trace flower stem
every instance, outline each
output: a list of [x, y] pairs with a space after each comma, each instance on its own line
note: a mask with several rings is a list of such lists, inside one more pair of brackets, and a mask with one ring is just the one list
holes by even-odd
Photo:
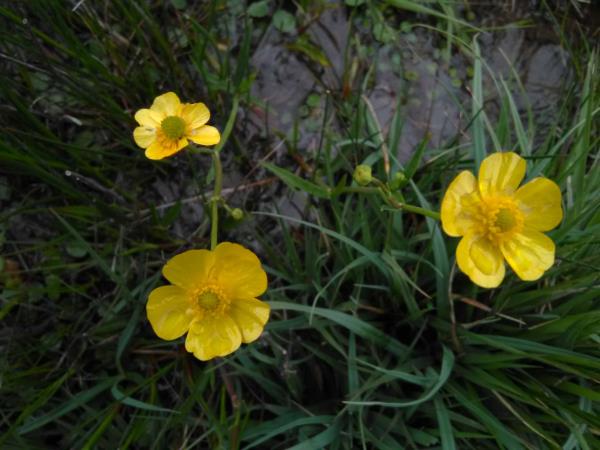
[[218, 153], [222, 149], [229, 137], [233, 128], [237, 114], [238, 109], [239, 105], [239, 99], [237, 95], [234, 95], [233, 101], [230, 114], [224, 130], [221, 136], [219, 143], [215, 146], [214, 151]]
[[224, 130], [222, 134], [219, 142], [214, 148], [212, 152], [214, 175], [214, 186], [213, 195], [210, 200], [211, 212], [211, 251], [216, 248], [218, 241], [218, 209], [221, 198], [223, 175], [222, 166], [220, 158], [220, 152], [230, 135], [234, 125], [239, 105], [239, 99], [237, 95], [233, 99], [231, 110]]
[[387, 200], [391, 206], [397, 209], [401, 209], [407, 211], [425, 216], [440, 221], [440, 213], [424, 208], [404, 203], [399, 202], [390, 195]]
[[213, 160], [214, 174], [215, 178], [213, 195], [210, 201], [211, 205], [211, 251], [216, 248], [218, 240], [218, 208], [221, 197], [222, 183], [222, 166], [219, 152], [215, 150], [212, 156]]
[[373, 183], [378, 187], [372, 187], [350, 186], [344, 188], [341, 192], [346, 193], [380, 194], [384, 201], [391, 207], [422, 215], [436, 220], [440, 220], [440, 214], [435, 211], [401, 202], [396, 199], [386, 184], [375, 178], [373, 178]]

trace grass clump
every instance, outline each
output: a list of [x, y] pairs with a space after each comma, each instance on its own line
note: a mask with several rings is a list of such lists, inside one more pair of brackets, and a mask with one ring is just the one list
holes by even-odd
[[[543, 117], [526, 100], [526, 89], [516, 67], [497, 74], [479, 33], [503, 27], [475, 21], [477, 10], [460, 11], [454, 3], [388, 2], [347, 2], [343, 9], [319, 2], [300, 2], [293, 8], [269, 2], [251, 2], [247, 15], [242, 1], [178, 2], [61, 3], [36, 0], [2, 7], [0, 183], [1, 220], [0, 389], [2, 448], [291, 448], [600, 449], [598, 375], [600, 371], [598, 110], [598, 54], [591, 44], [575, 46], [578, 9], [536, 10], [547, 22], [527, 22], [533, 29], [552, 23], [557, 42], [577, 68], [567, 77], [552, 116]], [[157, 339], [146, 320], [145, 305], [150, 291], [161, 283], [160, 268], [169, 257], [189, 248], [209, 248], [210, 198], [214, 175], [208, 158], [187, 152], [164, 162], [148, 162], [132, 140], [133, 113], [167, 90], [211, 105], [211, 122], [224, 130], [231, 109], [241, 110], [223, 149], [225, 175], [223, 190], [232, 206], [247, 210], [240, 222], [221, 214], [221, 235], [257, 248], [268, 274], [271, 318], [261, 339], [228, 357], [203, 364], [184, 351], [182, 340], [167, 342]], [[527, 179], [543, 175], [557, 182], [563, 194], [564, 221], [550, 235], [556, 245], [556, 264], [537, 282], [522, 282], [511, 272], [498, 289], [478, 289], [454, 266], [456, 240], [445, 236], [435, 218], [419, 214], [419, 208], [437, 211], [448, 184], [461, 169], [474, 170], [488, 153], [513, 150], [527, 159]], [[402, 81], [387, 123], [371, 93], [376, 83], [379, 48], [419, 40], [421, 31], [437, 45], [436, 73], [443, 78], [456, 58], [466, 58], [469, 68], [451, 72], [450, 96], [461, 120], [447, 140], [422, 134], [407, 156], [398, 151], [410, 128], [405, 110], [411, 105], [411, 83], [426, 83], [407, 58], [391, 63]], [[253, 54], [277, 31], [289, 57], [307, 65], [315, 80], [292, 126], [269, 129], [269, 104], [251, 88], [261, 73], [253, 64]], [[333, 10], [342, 11], [349, 28], [340, 63], [312, 26]], [[376, 187], [353, 184], [351, 175], [358, 164], [370, 165], [373, 175], [394, 188], [397, 201], [418, 209], [399, 211], [383, 199]]]

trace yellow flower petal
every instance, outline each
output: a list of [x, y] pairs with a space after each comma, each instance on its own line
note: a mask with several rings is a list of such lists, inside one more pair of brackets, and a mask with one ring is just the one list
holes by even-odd
[[469, 234], [461, 239], [457, 248], [456, 255], [457, 264], [462, 271], [476, 284], [483, 287], [490, 288], [497, 287], [503, 279], [505, 274], [505, 267], [501, 251], [487, 239], [485, 237], [473, 234]]
[[526, 169], [526, 161], [513, 152], [499, 152], [491, 155], [484, 159], [480, 168], [478, 178], [480, 192], [483, 196], [497, 194], [505, 194], [510, 195], [517, 189], [524, 177]]
[[555, 253], [555, 245], [551, 239], [538, 231], [530, 230], [524, 230], [523, 232], [515, 236], [509, 241], [503, 243], [501, 247], [502, 252], [508, 263], [517, 275], [523, 280], [529, 281], [536, 280], [541, 277], [543, 273], [553, 265]]
[[149, 159], [155, 160], [159, 160], [172, 155], [176, 153], [188, 145], [188, 140], [185, 138], [181, 138], [176, 145], [166, 146], [157, 141], [153, 143], [147, 148], [145, 152], [145, 156]]
[[157, 128], [160, 126], [161, 122], [164, 118], [164, 116], [157, 112], [150, 109], [141, 109], [136, 112], [134, 117], [137, 122], [142, 126], [152, 128]]
[[447, 235], [454, 236], [464, 236], [474, 224], [475, 225], [473, 214], [473, 206], [471, 202], [473, 198], [478, 198], [477, 186], [477, 182], [473, 174], [468, 171], [463, 171], [452, 181], [444, 196], [441, 207], [441, 216], [442, 226]]
[[195, 103], [191, 104], [183, 104], [181, 116], [186, 123], [189, 129], [193, 129], [198, 128], [206, 124], [210, 118], [210, 113], [208, 107], [203, 103]]
[[525, 226], [538, 231], [547, 231], [553, 229], [561, 222], [563, 215], [561, 203], [561, 191], [557, 184], [550, 180], [545, 178], [535, 178], [517, 190], [515, 197], [519, 204], [519, 208], [523, 213]]
[[193, 129], [185, 136], [189, 139], [196, 144], [205, 146], [217, 144], [220, 140], [220, 135], [219, 130], [212, 126], [205, 125], [198, 128]]
[[182, 108], [181, 103], [177, 95], [173, 92], [169, 92], [156, 97], [150, 109], [161, 114], [165, 117], [172, 116], [179, 116]]
[[185, 346], [186, 350], [193, 353], [195, 357], [203, 361], [206, 361], [219, 356], [225, 356], [233, 352], [239, 348], [241, 344], [241, 333], [239, 328], [232, 318], [225, 315], [216, 319], [208, 316], [192, 323], [186, 339]]
[[181, 336], [188, 330], [191, 318], [186, 312], [190, 304], [186, 291], [176, 286], [163, 286], [155, 289], [150, 293], [146, 308], [148, 318], [153, 329], [160, 338], [167, 340], [172, 340]]
[[215, 261], [215, 257], [214, 253], [208, 250], [203, 249], [199, 250], [189, 250], [175, 256], [168, 261], [162, 270], [163, 276], [173, 284], [189, 290], [193, 290], [202, 285], [207, 283], [209, 279], [211, 269], [213, 268]]
[[241, 331], [242, 335], [242, 339], [244, 343], [249, 343], [257, 339], [261, 334], [265, 325], [269, 318], [270, 308], [268, 304], [259, 300], [253, 298], [233, 301], [230, 311], [230, 315], [237, 324]]
[[260, 296], [267, 289], [267, 277], [265, 272], [262, 268], [260, 261], [254, 253], [238, 244], [223, 242], [214, 249], [215, 259], [214, 273], [218, 285], [222, 287], [226, 292], [229, 298], [233, 299], [245, 299], [254, 298]]
[[147, 148], [155, 142], [156, 138], [156, 130], [154, 129], [143, 126], [135, 128], [133, 134], [134, 140], [139, 147], [143, 148]]

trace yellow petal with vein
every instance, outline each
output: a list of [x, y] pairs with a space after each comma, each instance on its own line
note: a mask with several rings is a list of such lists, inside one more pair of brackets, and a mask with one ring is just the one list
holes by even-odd
[[186, 312], [190, 305], [190, 301], [186, 291], [176, 286], [163, 286], [155, 289], [150, 293], [146, 308], [147, 316], [154, 331], [161, 338], [167, 340], [172, 340], [181, 336], [188, 330], [191, 317]]
[[152, 145], [156, 139], [156, 131], [155, 129], [142, 126], [135, 128], [133, 134], [134, 140], [138, 146], [145, 149]]
[[546, 178], [539, 177], [532, 180], [517, 190], [515, 197], [524, 216], [524, 223], [526, 227], [539, 231], [547, 231], [553, 229], [561, 222], [563, 215], [561, 200], [561, 191], [557, 184]]
[[555, 257], [555, 245], [551, 239], [539, 231], [529, 230], [525, 230], [512, 239], [502, 244], [502, 252], [508, 263], [514, 271], [522, 280], [531, 281], [539, 279], [543, 274], [547, 270], [553, 265]]
[[185, 136], [193, 142], [197, 144], [206, 146], [218, 144], [220, 140], [220, 134], [217, 128], [207, 125], [205, 125], [198, 128], [193, 129]]
[[230, 315], [237, 324], [241, 331], [242, 335], [242, 339], [244, 343], [249, 343], [257, 339], [261, 334], [265, 325], [269, 318], [270, 308], [268, 304], [259, 300], [252, 298], [253, 299], [235, 300], [231, 306]]
[[192, 104], [184, 104], [182, 108], [182, 117], [186, 123], [187, 127], [190, 129], [194, 129], [202, 126], [206, 124], [210, 117], [210, 113], [208, 107], [203, 103], [196, 103]]
[[476, 284], [483, 287], [490, 288], [497, 287], [503, 279], [505, 274], [505, 267], [501, 251], [494, 244], [484, 237], [474, 234], [469, 234], [461, 239], [457, 248], [456, 255], [457, 264], [462, 271]]
[[165, 116], [159, 112], [148, 109], [141, 109], [136, 112], [134, 119], [142, 126], [152, 128], [158, 128]]
[[160, 142], [156, 141], [149, 146], [145, 151], [145, 155], [148, 159], [155, 160], [159, 160], [173, 155], [188, 145], [188, 141], [185, 137], [176, 142], [174, 141], [168, 145], [161, 144]]
[[234, 320], [228, 316], [225, 315], [217, 318], [213, 318], [208, 316], [201, 320], [196, 321], [192, 323], [186, 339], [185, 346], [186, 350], [193, 353], [195, 357], [202, 361], [206, 361], [218, 356], [225, 356], [233, 352], [239, 348], [241, 344], [241, 332]]
[[222, 287], [226, 292], [229, 298], [234, 299], [244, 299], [255, 298], [261, 295], [267, 289], [267, 277], [257, 256], [249, 250], [238, 244], [223, 242], [216, 247], [215, 252], [215, 263], [214, 272], [218, 285]]
[[197, 250], [188, 250], [171, 258], [164, 266], [162, 272], [165, 278], [173, 284], [189, 290], [193, 290], [207, 283], [215, 262], [215, 256], [213, 252], [203, 249]]
[[463, 171], [452, 181], [446, 192], [442, 201], [441, 210], [441, 216], [442, 226], [447, 235], [454, 236], [463, 236], [475, 225], [474, 216], [476, 212], [473, 200], [479, 198], [478, 193], [477, 181], [472, 173], [468, 171]]
[[510, 195], [517, 189], [524, 177], [526, 169], [526, 161], [514, 152], [499, 152], [491, 155], [484, 159], [480, 168], [478, 178], [480, 193], [484, 196], [498, 194]]
[[161, 114], [165, 117], [172, 116], [178, 116], [181, 114], [182, 106], [180, 101], [177, 95], [173, 92], [169, 92], [156, 97], [150, 109]]

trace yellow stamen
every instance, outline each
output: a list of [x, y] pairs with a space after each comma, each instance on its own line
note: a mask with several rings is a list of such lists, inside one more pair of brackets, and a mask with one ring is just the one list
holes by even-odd
[[161, 124], [161, 128], [165, 136], [170, 139], [175, 140], [180, 139], [185, 133], [185, 129], [186, 125], [185, 121], [181, 118], [177, 116], [169, 116], [162, 120]]

